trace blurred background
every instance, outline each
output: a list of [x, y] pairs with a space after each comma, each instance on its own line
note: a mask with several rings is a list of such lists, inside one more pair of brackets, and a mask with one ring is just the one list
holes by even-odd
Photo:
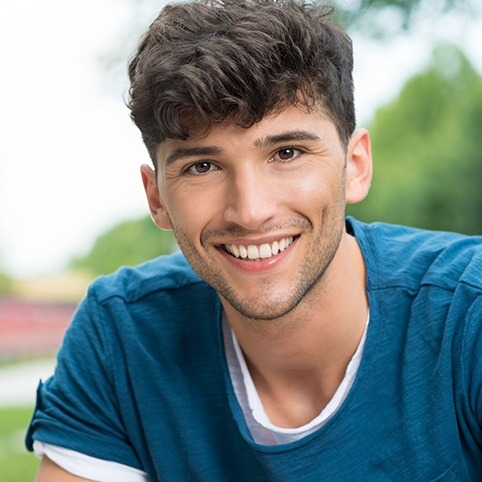
[[[126, 63], [138, 39], [163, 6], [162, 0], [86, 0], [74, 4], [60, 0], [1, 0], [0, 5], [1, 100], [0, 129], [0, 481], [31, 481], [37, 461], [23, 449], [25, 427], [31, 414], [37, 381], [48, 376], [54, 368], [54, 357], [75, 307], [92, 277], [113, 271], [123, 264], [133, 265], [176, 248], [171, 234], [157, 230], [148, 216], [138, 167], [149, 160], [139, 134], [131, 122], [125, 104], [127, 88]], [[369, 197], [362, 204], [348, 208], [350, 213], [365, 221], [380, 220], [429, 228], [482, 234], [482, 8], [478, 0], [339, 0], [339, 20], [353, 37], [355, 57], [355, 83], [358, 124], [371, 130], [376, 172]]]

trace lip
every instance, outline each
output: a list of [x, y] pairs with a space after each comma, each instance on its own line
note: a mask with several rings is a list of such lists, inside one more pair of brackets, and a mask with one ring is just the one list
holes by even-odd
[[251, 273], [260, 273], [272, 269], [285, 259], [291, 253], [292, 249], [297, 243], [299, 235], [293, 237], [294, 238], [293, 242], [283, 251], [269, 258], [257, 260], [253, 260], [237, 258], [228, 253], [224, 248], [224, 244], [238, 244], [243, 245], [252, 244], [256, 245], [273, 242], [281, 238], [272, 237], [261, 240], [242, 240], [241, 242], [223, 243], [223, 245], [218, 245], [217, 248], [218, 252], [233, 265], [238, 269]]
[[216, 244], [220, 245], [227, 245], [231, 244], [242, 245], [253, 245], [270, 244], [283, 238], [291, 237], [295, 238], [299, 237], [300, 233], [296, 232], [294, 233], [283, 233], [276, 235], [271, 233], [269, 236], [265, 236], [253, 238], [234, 238], [224, 239]]

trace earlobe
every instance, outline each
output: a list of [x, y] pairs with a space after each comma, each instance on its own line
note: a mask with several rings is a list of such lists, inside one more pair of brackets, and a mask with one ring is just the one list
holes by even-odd
[[370, 136], [366, 129], [360, 129], [354, 133], [349, 143], [347, 154], [346, 199], [346, 203], [356, 203], [362, 201], [366, 196], [370, 188], [372, 177], [372, 160]]
[[161, 229], [168, 230], [173, 229], [171, 224], [160, 195], [155, 172], [150, 166], [145, 164], [141, 166], [141, 176], [146, 195], [151, 216], [155, 224]]

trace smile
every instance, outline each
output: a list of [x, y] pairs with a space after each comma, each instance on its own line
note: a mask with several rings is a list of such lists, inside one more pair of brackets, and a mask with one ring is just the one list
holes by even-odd
[[279, 240], [269, 244], [267, 243], [259, 245], [250, 245], [246, 246], [242, 245], [224, 245], [225, 250], [234, 257], [241, 259], [248, 259], [254, 261], [266, 259], [273, 257], [283, 251], [291, 245], [295, 238], [291, 236]]

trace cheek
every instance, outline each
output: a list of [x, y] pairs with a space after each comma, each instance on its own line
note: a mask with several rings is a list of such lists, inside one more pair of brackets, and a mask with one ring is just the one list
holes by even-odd
[[166, 210], [174, 227], [176, 232], [181, 232], [191, 238], [196, 243], [195, 238], [199, 238], [204, 227], [208, 224], [215, 214], [215, 206], [220, 204], [214, 202], [210, 194], [209, 190], [191, 192], [186, 190], [179, 189], [168, 193], [167, 199], [169, 200], [166, 204]]
[[299, 206], [309, 210], [329, 209], [331, 205], [339, 205], [340, 200], [344, 200], [345, 188], [344, 176], [339, 173], [327, 172], [319, 172], [313, 171], [303, 176], [301, 176], [295, 180], [293, 179], [287, 184], [283, 190], [284, 194], [289, 193], [290, 198]]
[[318, 176], [308, 175], [301, 179], [296, 183], [295, 194], [300, 200], [304, 200], [306, 201], [318, 199], [319, 200], [326, 195], [327, 188], [326, 183], [322, 182]]
[[188, 233], [195, 232], [198, 228], [198, 224], [202, 222], [200, 213], [202, 213], [202, 209], [198, 210], [199, 205], [184, 204], [176, 203], [169, 211], [170, 218], [173, 225], [177, 231], [181, 231], [184, 233]]

